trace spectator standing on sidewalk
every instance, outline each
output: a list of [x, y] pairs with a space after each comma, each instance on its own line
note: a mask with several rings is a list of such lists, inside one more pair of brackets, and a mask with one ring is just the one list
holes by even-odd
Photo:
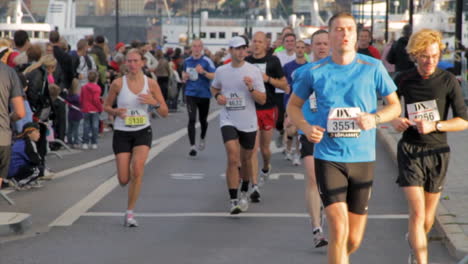
[[[433, 225], [436, 211], [444, 183], [449, 162], [450, 150], [447, 140], [447, 132], [461, 131], [468, 129], [468, 115], [460, 85], [455, 76], [448, 72], [437, 68], [440, 57], [445, 47], [442, 41], [442, 36], [440, 32], [428, 29], [424, 29], [411, 36], [406, 49], [411, 58], [416, 62], [417, 68], [403, 72], [396, 76], [395, 81], [398, 87], [398, 95], [404, 98], [405, 108], [405, 116], [397, 118], [392, 122], [393, 127], [404, 134], [398, 144], [397, 153], [399, 172], [397, 183], [402, 187], [408, 201], [409, 213], [408, 239], [411, 250], [409, 263], [428, 264], [427, 236]], [[453, 117], [449, 118], [449, 109], [452, 109]]]
[[[12, 136], [10, 127], [10, 121], [17, 121], [25, 116], [25, 111], [22, 94], [22, 88], [16, 72], [6, 64], [0, 62], [0, 78], [3, 82], [0, 82], [0, 188], [1, 188], [3, 179], [7, 177], [9, 167], [11, 148], [11, 140]], [[12, 105], [12, 113], [9, 112], [9, 106]]]
[[88, 144], [91, 144], [91, 149], [98, 149], [97, 141], [99, 132], [99, 114], [103, 111], [103, 107], [102, 102], [100, 97], [101, 89], [98, 84], [97, 86], [98, 76], [97, 72], [91, 71], [88, 74], [88, 82], [81, 90], [80, 101], [84, 118], [84, 125], [83, 140], [82, 149], [87, 150], [88, 148]]
[[83, 114], [81, 111], [80, 97], [79, 86], [75, 85], [71, 88], [67, 98], [68, 104], [68, 120], [67, 141], [70, 146], [74, 148], [79, 148], [80, 141], [79, 136], [79, 129], [81, 121], [83, 118]]

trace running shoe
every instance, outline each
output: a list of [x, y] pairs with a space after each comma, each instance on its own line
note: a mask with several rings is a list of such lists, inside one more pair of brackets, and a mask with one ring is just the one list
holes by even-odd
[[260, 201], [260, 192], [258, 186], [253, 186], [250, 196], [250, 199], [252, 203], [259, 203]]
[[292, 162], [294, 166], [299, 166], [301, 165], [300, 156], [299, 154], [295, 154], [293, 158], [293, 161]]
[[138, 223], [134, 217], [133, 215], [128, 215], [130, 214], [125, 213], [124, 220], [124, 226], [129, 227], [138, 227]]
[[84, 150], [88, 150], [89, 149], [88, 144], [82, 144], [82, 149]]
[[328, 245], [328, 241], [324, 236], [321, 228], [316, 228], [313, 232], [313, 241], [315, 248], [319, 248]]
[[197, 155], [197, 150], [196, 152], [195, 146], [192, 146], [189, 153], [189, 156], [194, 157]]
[[198, 144], [198, 149], [199, 151], [203, 151], [205, 148], [205, 140], [203, 139], [201, 139], [199, 145]]
[[91, 149], [95, 150], [98, 149], [98, 145], [96, 144], [92, 144], [91, 147]]
[[285, 159], [291, 161], [293, 160], [293, 156], [291, 152], [291, 151], [286, 150], [285, 153]]
[[230, 201], [230, 214], [232, 215], [236, 215], [242, 212], [241, 208], [240, 208], [238, 199], [235, 199]]
[[269, 164], [268, 171], [266, 172], [265, 173], [262, 168], [260, 171], [259, 178], [259, 186], [263, 186], [264, 184], [268, 179], [271, 171], [271, 164]]
[[246, 212], [248, 209], [249, 205], [248, 196], [247, 192], [241, 192], [240, 194], [239, 205], [242, 212]]

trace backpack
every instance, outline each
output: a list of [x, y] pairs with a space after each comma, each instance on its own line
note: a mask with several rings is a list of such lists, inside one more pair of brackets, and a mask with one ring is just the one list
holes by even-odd
[[[47, 72], [43, 65], [41, 67], [35, 70], [24, 75], [27, 81], [28, 85], [28, 90], [26, 91], [26, 95], [31, 107], [32, 112], [33, 112], [35, 117], [42, 121], [48, 120], [51, 110], [51, 101], [49, 93], [48, 85]], [[41, 74], [38, 79], [36, 74]], [[34, 85], [34, 81], [39, 82]]]

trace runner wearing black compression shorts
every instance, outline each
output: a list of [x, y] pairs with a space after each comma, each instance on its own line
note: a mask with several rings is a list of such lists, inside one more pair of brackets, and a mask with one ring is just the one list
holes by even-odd
[[[332, 52], [330, 56], [316, 62], [305, 65], [296, 71], [293, 87], [293, 91], [288, 104], [287, 112], [293, 123], [302, 131], [309, 141], [317, 143], [314, 147], [315, 169], [319, 191], [325, 210], [329, 231], [328, 264], [349, 264], [349, 255], [358, 249], [363, 238], [367, 219], [369, 201], [373, 179], [373, 169], [375, 158], [376, 125], [380, 122], [390, 121], [400, 114], [401, 108], [396, 93], [396, 87], [383, 65], [380, 61], [368, 56], [356, 53], [355, 49], [357, 33], [355, 18], [349, 13], [338, 13], [329, 20], [329, 41]], [[318, 112], [313, 113], [310, 109], [303, 112], [303, 104], [315, 92]], [[389, 103], [377, 112], [377, 94], [381, 94]]]

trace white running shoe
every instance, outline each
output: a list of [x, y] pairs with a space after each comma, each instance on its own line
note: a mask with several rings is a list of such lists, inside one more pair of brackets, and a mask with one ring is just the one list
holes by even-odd
[[234, 199], [230, 201], [230, 214], [232, 215], [236, 215], [242, 212], [241, 208], [240, 208], [238, 199]]
[[292, 162], [294, 166], [299, 166], [301, 165], [300, 156], [299, 154], [295, 154], [293, 158], [293, 161]]
[[250, 196], [250, 201], [253, 203], [259, 203], [260, 201], [260, 192], [258, 186], [254, 186], [252, 189]]
[[98, 145], [96, 144], [92, 144], [91, 147], [91, 149], [95, 150], [98, 149]]
[[293, 160], [293, 156], [291, 152], [287, 150], [285, 150], [285, 159], [291, 161]]
[[240, 194], [239, 205], [242, 212], [246, 212], [248, 209], [249, 205], [248, 196], [247, 192], [241, 192]]
[[82, 144], [82, 149], [84, 150], [88, 150], [89, 149], [88, 144]]
[[129, 215], [126, 213], [125, 212], [124, 221], [124, 226], [129, 227], [138, 227], [138, 223], [134, 217], [133, 215]]
[[313, 240], [315, 248], [323, 247], [324, 246], [328, 245], [328, 241], [324, 236], [321, 228], [316, 228], [313, 232]]
[[259, 180], [258, 184], [259, 186], [263, 186], [265, 182], [269, 179], [269, 177], [271, 170], [271, 164], [269, 164], [268, 171], [266, 172], [263, 171], [263, 169], [261, 169], [259, 175], [259, 179], [257, 180]]
[[205, 148], [205, 140], [203, 139], [201, 139], [199, 143], [198, 148], [199, 151], [203, 151]]

